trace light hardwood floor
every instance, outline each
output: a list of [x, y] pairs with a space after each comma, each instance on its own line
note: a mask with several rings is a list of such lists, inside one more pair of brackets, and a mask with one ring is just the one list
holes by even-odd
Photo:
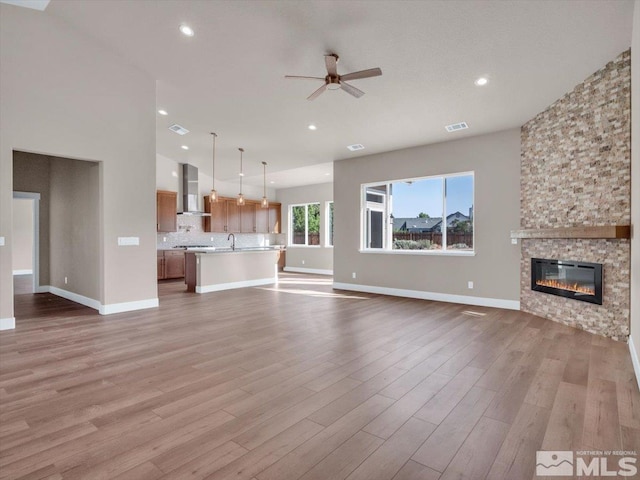
[[160, 284], [161, 308], [104, 317], [94, 311], [48, 294], [16, 296], [17, 329], [0, 333], [0, 478], [128, 479], [187, 478], [285, 480], [535, 479], [535, 450], [640, 450], [640, 397], [626, 345], [515, 311], [334, 291], [328, 277], [283, 274], [277, 287], [253, 288], [200, 295], [184, 293], [181, 281]]

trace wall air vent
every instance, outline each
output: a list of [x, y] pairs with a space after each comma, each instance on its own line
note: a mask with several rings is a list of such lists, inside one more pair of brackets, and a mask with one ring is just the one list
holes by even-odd
[[180, 135], [184, 135], [190, 132], [189, 131], [189, 130], [177, 124], [174, 124], [170, 126], [169, 129], [170, 130]]
[[466, 122], [460, 122], [458, 123], [445, 126], [445, 128], [449, 133], [469, 128]]
[[351, 151], [356, 151], [363, 150], [365, 147], [361, 144], [353, 144], [346, 147]]

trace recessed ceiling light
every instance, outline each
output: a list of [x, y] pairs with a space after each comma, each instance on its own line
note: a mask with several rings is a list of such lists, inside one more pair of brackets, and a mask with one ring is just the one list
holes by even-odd
[[275, 181], [270, 181], [270, 184], [275, 184]]
[[365, 148], [362, 144], [353, 144], [346, 147], [351, 151], [356, 151], [361, 150]]
[[161, 109], [157, 111], [159, 112], [158, 113], [164, 116], [168, 115], [168, 112], [165, 110]]
[[483, 86], [487, 84], [488, 83], [488, 79], [485, 77], [480, 77], [476, 79], [474, 83], [478, 86]]
[[193, 37], [195, 33], [193, 29], [189, 26], [185, 24], [181, 24], [179, 27], [180, 32], [186, 36]]
[[309, 126], [308, 124], [308, 129], [313, 131], [317, 130], [317, 127], [315, 125], [311, 124]]
[[242, 173], [241, 171], [239, 174], [240, 177], [243, 177], [244, 175], [243, 171]]
[[189, 150], [189, 147], [185, 145], [183, 145], [180, 147], [184, 150]]
[[331, 174], [329, 173], [325, 173], [325, 176], [329, 176]]

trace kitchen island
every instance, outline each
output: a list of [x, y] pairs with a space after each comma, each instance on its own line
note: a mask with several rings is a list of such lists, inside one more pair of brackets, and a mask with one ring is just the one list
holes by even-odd
[[277, 248], [261, 247], [260, 248], [228, 249], [205, 248], [199, 249], [187, 249], [185, 253], [185, 278], [188, 292], [203, 293], [277, 283], [278, 269], [278, 261], [281, 250]]

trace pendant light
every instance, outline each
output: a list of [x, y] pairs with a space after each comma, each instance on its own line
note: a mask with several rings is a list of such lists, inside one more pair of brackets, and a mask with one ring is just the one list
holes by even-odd
[[213, 137], [213, 145], [212, 168], [212, 189], [209, 197], [210, 203], [214, 203], [218, 202], [219, 198], [216, 190], [215, 189], [215, 153], [217, 133], [210, 132]]
[[261, 206], [264, 210], [265, 209], [269, 207], [269, 204], [266, 193], [266, 169], [267, 163], [263, 161], [262, 163], [263, 167], [263, 197], [261, 202]]
[[243, 154], [244, 150], [243, 148], [239, 148], [240, 154], [240, 174], [239, 172], [240, 180], [240, 190], [239, 194], [237, 198], [237, 205], [239, 206], [243, 206], [245, 205], [245, 201], [244, 197], [242, 193], [242, 179], [244, 175], [243, 172]]

